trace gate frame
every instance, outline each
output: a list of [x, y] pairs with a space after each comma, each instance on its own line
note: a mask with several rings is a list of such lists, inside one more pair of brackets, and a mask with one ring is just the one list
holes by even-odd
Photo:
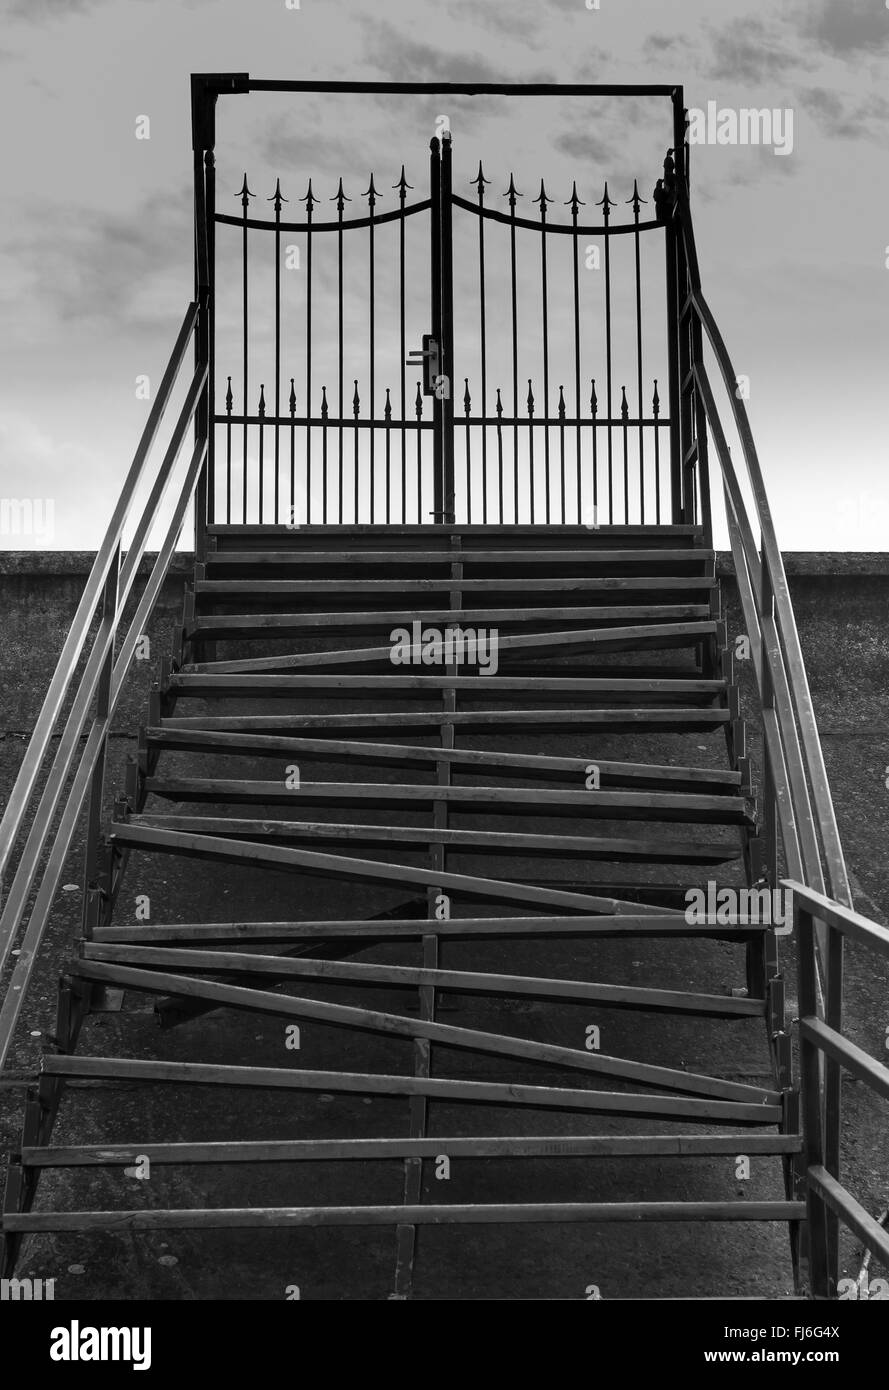
[[[672, 147], [668, 154], [676, 184], [688, 191], [688, 179], [684, 87], [676, 84], [604, 84], [486, 83], [260, 80], [244, 72], [191, 74], [192, 143], [194, 175], [194, 285], [199, 314], [195, 346], [196, 361], [208, 360], [210, 371], [195, 414], [195, 443], [207, 442], [207, 452], [195, 496], [195, 553], [199, 562], [207, 555], [207, 525], [212, 523], [215, 494], [215, 432], [212, 421], [215, 409], [214, 314], [216, 101], [222, 95], [262, 92], [345, 95], [501, 96], [667, 97], [672, 105]], [[666, 267], [668, 380], [672, 522], [677, 525], [694, 519], [694, 490], [685, 484], [683, 462], [693, 443], [690, 420], [683, 415], [682, 382], [681, 288], [688, 280], [683, 244], [669, 218], [666, 230]], [[442, 416], [434, 434], [441, 457], [434, 469], [434, 510], [444, 521], [453, 515], [453, 400], [435, 403]], [[439, 303], [443, 321], [451, 311], [451, 285], [442, 285]], [[449, 151], [443, 173], [450, 182]]]

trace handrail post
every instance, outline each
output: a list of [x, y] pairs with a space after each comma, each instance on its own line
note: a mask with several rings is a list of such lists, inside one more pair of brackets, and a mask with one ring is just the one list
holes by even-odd
[[[84, 939], [90, 939], [94, 925], [93, 914], [99, 903], [94, 890], [99, 888], [98, 879], [107, 752], [108, 732], [107, 728], [100, 743], [90, 783], [85, 846], [82, 921]], [[97, 693], [93, 727], [100, 725], [108, 718], [111, 707], [112, 681], [114, 669], [121, 552], [121, 546], [118, 540], [104, 586], [99, 630], [95, 641], [110, 637], [97, 682]]]
[[[842, 1115], [842, 1069], [840, 1061], [826, 1054], [823, 1059], [823, 1096], [824, 1116], [823, 1163], [828, 1173], [836, 1179], [840, 1179]], [[843, 990], [844, 940], [842, 932], [827, 922], [826, 967], [824, 973], [824, 1021], [828, 1027], [841, 1035], [843, 1024]], [[835, 1297], [839, 1276], [839, 1217], [830, 1207], [826, 1213], [827, 1260], [828, 1297]]]
[[[831, 1269], [828, 1230], [830, 1215], [826, 1204], [808, 1181], [808, 1171], [825, 1163], [824, 1113], [822, 1105], [821, 1062], [819, 1050], [801, 1029], [800, 1048], [803, 1136], [802, 1168], [806, 1178], [807, 1230], [803, 1243], [809, 1259], [809, 1284], [814, 1298], [831, 1298]], [[815, 933], [812, 913], [794, 900], [794, 926], [797, 945], [799, 1004], [800, 1019], [816, 1018], [818, 1008]]]
[[672, 524], [680, 524], [683, 518], [682, 493], [682, 443], [680, 411], [679, 318], [679, 281], [678, 260], [681, 231], [677, 221], [673, 151], [668, 151], [664, 164], [663, 178], [659, 181], [654, 195], [658, 218], [665, 223], [665, 238], [666, 299], [670, 449], [671, 517]]
[[194, 509], [195, 553], [198, 563], [205, 558], [207, 546], [207, 524], [213, 519], [215, 484], [213, 448], [214, 429], [212, 418], [215, 407], [215, 393], [212, 369], [213, 298], [212, 273], [215, 243], [213, 220], [215, 205], [215, 173], [214, 164], [216, 91], [198, 76], [193, 76], [191, 89], [192, 101], [192, 136], [194, 175], [195, 300], [200, 308], [195, 343], [195, 368], [207, 363], [212, 367], [195, 414], [195, 445], [207, 440], [208, 454], [196, 487]]

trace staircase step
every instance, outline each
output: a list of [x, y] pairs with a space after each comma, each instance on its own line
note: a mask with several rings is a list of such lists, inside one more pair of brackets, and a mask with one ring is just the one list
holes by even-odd
[[[662, 650], [696, 644], [716, 636], [717, 624], [712, 621], [684, 622], [531, 633], [498, 638], [497, 649], [499, 661], [514, 654], [538, 656], [548, 661], [558, 652], [616, 651], [639, 650], [653, 648]], [[390, 670], [396, 667], [391, 643], [384, 646], [315, 651], [188, 664], [187, 670], [214, 673], [245, 672], [376, 664]], [[422, 664], [420, 643], [409, 648], [414, 655], [414, 664]], [[431, 663], [442, 667], [444, 661]]]
[[507, 815], [601, 817], [624, 819], [696, 821], [753, 826], [745, 797], [647, 791], [569, 790], [544, 787], [452, 786], [358, 782], [301, 782], [298, 789], [288, 790], [283, 776], [277, 781], [243, 780], [216, 778], [145, 778], [145, 788], [148, 793], [176, 801], [345, 806], [360, 804], [376, 808], [400, 809], [441, 803], [475, 813], [490, 812]]
[[207, 716], [171, 716], [163, 718], [160, 726], [165, 730], [228, 731], [232, 732], [310, 730], [367, 734], [394, 729], [404, 734], [425, 732], [450, 726], [465, 732], [494, 731], [499, 734], [523, 733], [536, 729], [549, 732], [556, 728], [581, 732], [589, 730], [615, 732], [652, 729], [683, 732], [706, 731], [725, 727], [731, 720], [730, 710], [693, 707], [665, 709], [626, 707], [611, 709], [561, 709], [440, 712], [433, 710], [382, 712]]
[[597, 1090], [434, 1077], [302, 1069], [236, 1066], [215, 1063], [67, 1056], [46, 1056], [42, 1073], [72, 1080], [107, 1080], [244, 1087], [254, 1089], [317, 1091], [336, 1094], [422, 1096], [454, 1103], [478, 1103], [624, 1116], [656, 1115], [671, 1119], [686, 1118], [710, 1124], [773, 1126], [781, 1122], [782, 1106], [771, 1103], [750, 1103], [701, 1097], [607, 1092]]
[[48, 1232], [102, 1230], [237, 1229], [305, 1227], [470, 1224], [532, 1224], [631, 1221], [663, 1222], [714, 1221], [788, 1222], [805, 1219], [806, 1203], [793, 1201], [733, 1202], [673, 1202], [399, 1205], [388, 1206], [244, 1208], [145, 1209], [139, 1210], [32, 1212], [7, 1218], [6, 1225], [9, 1231]]
[[670, 548], [666, 558], [659, 548], [573, 548], [545, 547], [521, 549], [497, 548], [489, 542], [476, 549], [458, 545], [441, 550], [420, 544], [412, 548], [350, 549], [334, 546], [329, 549], [304, 550], [300, 549], [211, 551], [206, 556], [207, 569], [215, 571], [224, 568], [241, 569], [257, 566], [265, 570], [276, 567], [315, 567], [359, 565], [365, 570], [369, 567], [398, 567], [411, 565], [427, 569], [459, 562], [476, 568], [578, 565], [586, 568], [613, 565], [663, 568], [664, 564], [700, 566], [715, 562], [715, 550]]
[[540, 1001], [565, 1001], [636, 1010], [718, 1018], [765, 1017], [766, 999], [702, 994], [571, 980], [375, 964], [212, 951], [169, 949], [140, 945], [92, 943], [83, 945], [83, 960], [136, 965], [140, 967], [164, 966], [179, 970], [271, 976], [283, 980], [317, 979], [348, 982], [373, 988], [386, 987], [413, 988], [428, 986], [448, 990], [450, 994], [480, 994], [493, 997], [528, 998]]
[[424, 918], [411, 920], [345, 919], [277, 922], [165, 923], [120, 924], [96, 928], [92, 939], [98, 943], [202, 942], [209, 945], [235, 941], [267, 943], [344, 937], [374, 940], [418, 940], [427, 935], [439, 938], [495, 940], [544, 939], [696, 938], [743, 942], [760, 937], [771, 928], [765, 923], [736, 918], [721, 923], [709, 918], [701, 923], [688, 923], [682, 913], [629, 913], [618, 915], [493, 916], [453, 918], [443, 921]]
[[354, 847], [415, 845], [419, 846], [448, 845], [463, 854], [551, 855], [556, 857], [627, 862], [722, 864], [741, 857], [741, 845], [631, 838], [565, 836], [435, 828], [390, 826], [220, 817], [142, 815], [131, 816], [126, 824], [166, 830], [215, 835], [230, 835], [237, 838], [296, 842], [304, 840], [327, 845], [346, 843]]
[[336, 695], [350, 699], [368, 696], [425, 698], [433, 692], [451, 690], [477, 700], [500, 699], [518, 694], [527, 700], [560, 696], [568, 701], [585, 697], [669, 704], [671, 698], [711, 703], [726, 693], [726, 682], [720, 679], [683, 678], [662, 680], [600, 677], [504, 676], [488, 677], [452, 675], [397, 675], [318, 673], [290, 675], [276, 674], [214, 674], [204, 669], [177, 672], [170, 679], [170, 690], [175, 693], [199, 695], [203, 698], [211, 695], [291, 698], [296, 693]]
[[341, 854], [330, 854], [301, 848], [227, 839], [222, 837], [161, 830], [118, 822], [112, 824], [109, 840], [113, 843], [147, 851], [271, 866], [346, 880], [389, 883], [402, 890], [407, 884], [493, 902], [521, 902], [529, 905], [591, 912], [644, 914], [644, 905], [586, 892], [568, 892], [555, 887], [545, 887], [441, 871], [434, 868], [361, 859]]
[[[326, 761], [339, 757], [350, 761], [384, 765], [390, 761], [406, 766], [434, 769], [444, 763], [456, 768], [496, 769], [502, 775], [554, 777], [558, 773], [574, 780], [585, 778], [591, 759], [584, 757], [560, 757], [479, 750], [453, 749], [326, 739], [272, 737], [263, 734], [217, 732], [210, 730], [177, 730], [164, 725], [148, 727], [145, 741], [152, 747], [183, 751], [238, 753], [259, 753], [270, 756], [300, 755], [304, 759], [320, 758]], [[668, 765], [633, 764], [599, 759], [594, 763], [605, 782], [653, 786], [670, 783], [673, 790], [727, 789], [740, 787], [740, 773], [731, 770]]]
[[677, 593], [708, 594], [718, 588], [718, 580], [702, 575], [660, 575], [601, 577], [582, 576], [549, 578], [532, 575], [520, 578], [480, 578], [472, 575], [456, 579], [447, 574], [438, 577], [383, 579], [364, 578], [360, 579], [220, 579], [195, 581], [194, 590], [197, 600], [207, 603], [251, 599], [257, 600], [300, 598], [316, 600], [339, 596], [378, 597], [382, 602], [390, 595], [433, 595], [450, 592], [487, 594], [558, 595], [569, 593], [641, 594], [655, 596]]
[[186, 628], [186, 638], [193, 639], [201, 636], [243, 640], [266, 640], [270, 637], [293, 636], [316, 629], [347, 632], [371, 628], [410, 627], [414, 620], [446, 626], [521, 626], [531, 623], [589, 622], [642, 623], [706, 620], [710, 617], [709, 604], [666, 604], [556, 607], [507, 607], [416, 610], [344, 611], [294, 613], [256, 613], [198, 617]]
[[409, 1157], [434, 1158], [445, 1152], [450, 1158], [485, 1158], [532, 1159], [637, 1157], [642, 1158], [735, 1156], [742, 1152], [750, 1156], [791, 1155], [802, 1151], [802, 1136], [759, 1134], [748, 1131], [732, 1134], [552, 1136], [447, 1136], [424, 1138], [262, 1140], [49, 1146], [22, 1148], [21, 1166], [34, 1168], [131, 1165], [143, 1154], [153, 1164], [358, 1161], [392, 1161]]

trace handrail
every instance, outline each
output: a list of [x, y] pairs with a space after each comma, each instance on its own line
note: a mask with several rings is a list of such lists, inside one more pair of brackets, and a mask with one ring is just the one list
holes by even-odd
[[[763, 709], [768, 768], [774, 787], [776, 809], [789, 868], [792, 864], [809, 887], [819, 891], [827, 887], [837, 902], [852, 907], [849, 883], [786, 575], [745, 404], [736, 389], [737, 377], [719, 328], [703, 295], [687, 191], [679, 180], [675, 189], [675, 212], [685, 253], [688, 279], [687, 311], [694, 314], [711, 347], [728, 394], [755, 505], [761, 543], [758, 551], [703, 361], [693, 362], [694, 381], [715, 443], [723, 478], [732, 547], [745, 621], [760, 643], [753, 642], [754, 666]], [[813, 814], [822, 838], [820, 848], [814, 833]]]
[[[62, 797], [75, 770], [0, 1012], [0, 1069], [5, 1064], [60, 877], [91, 779], [104, 768], [105, 744], [133, 652], [165, 578], [207, 451], [207, 430], [198, 428], [195, 447], [153, 568], [133, 618], [114, 659], [121, 620], [153, 525], [169, 487], [182, 446], [200, 407], [208, 376], [208, 362], [198, 362], [148, 498], [136, 518], [132, 541], [121, 564], [121, 546], [125, 528], [134, 517], [134, 498], [199, 321], [200, 305], [191, 302], [186, 311], [148, 419], [66, 639], [0, 825], [0, 881], [11, 860], [48, 753], [54, 729], [73, 691], [69, 712], [0, 917], [0, 971], [5, 966], [15, 945]], [[103, 617], [76, 685], [74, 679], [100, 602]], [[83, 747], [80, 742], [94, 701], [96, 706]]]
[[[842, 1029], [842, 962], [844, 937], [850, 939], [889, 959], [889, 930], [799, 882], [788, 878], [782, 885], [792, 894], [794, 930], [799, 960], [800, 1061], [804, 1127], [803, 1161], [805, 1174], [813, 1291], [816, 1297], [836, 1297], [839, 1270], [835, 1226], [840, 1219], [865, 1245], [889, 1265], [889, 1234], [840, 1182], [840, 1154], [836, 1136], [840, 1127], [840, 1075], [844, 1069], [884, 1099], [889, 1098], [889, 1068], [844, 1036]], [[827, 966], [823, 1018], [817, 1002], [816, 923], [821, 923], [827, 935]]]

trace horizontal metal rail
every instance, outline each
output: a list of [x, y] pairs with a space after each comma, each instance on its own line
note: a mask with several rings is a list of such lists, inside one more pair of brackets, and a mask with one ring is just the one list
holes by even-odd
[[[760, 655], [754, 662], [763, 712], [775, 711], [787, 796], [777, 798], [777, 812], [785, 848], [793, 862], [799, 832], [814, 822], [820, 831], [821, 845], [804, 857], [803, 881], [818, 892], [825, 887], [839, 904], [852, 907], [849, 883], [786, 575], [745, 404], [736, 389], [737, 377], [720, 331], [702, 293], [693, 229], [687, 195], [680, 186], [677, 191], [677, 210], [688, 268], [689, 294], [687, 302], [713, 352], [730, 401], [754, 501], [760, 542], [758, 551], [704, 363], [700, 359], [693, 364], [694, 380], [716, 447], [724, 483], [733, 553], [752, 652]], [[769, 771], [778, 779], [783, 778], [773, 737]]]
[[[66, 858], [90, 785], [103, 771], [107, 737], [132, 656], [162, 586], [207, 453], [207, 428], [200, 429], [190, 463], [179, 489], [160, 549], [126, 635], [120, 638], [123, 616], [152, 528], [167, 493], [181, 449], [199, 409], [209, 376], [206, 360], [197, 365], [146, 501], [136, 513], [136, 491], [146, 478], [151, 451], [199, 321], [199, 304], [191, 303], [187, 309], [127, 477], [90, 574], [0, 824], [0, 876], [8, 869], [21, 834], [28, 833], [0, 917], [0, 969], [4, 968], [18, 942], [16, 959], [0, 1012], [0, 1068], [5, 1065]], [[49, 749], [57, 724], [66, 708], [67, 716], [51, 766], [47, 766]], [[32, 816], [28, 813], [38, 783], [45, 772], [44, 789]], [[101, 604], [101, 621], [87, 655], [87, 646], [96, 611]], [[122, 538], [128, 523], [133, 525], [132, 541], [122, 560]], [[27, 906], [37, 889], [24, 934], [19, 938]], [[86, 660], [75, 683], [75, 675], [85, 654]]]
[[[792, 893], [794, 926], [799, 956], [800, 1054], [804, 1131], [803, 1160], [805, 1171], [813, 1291], [817, 1297], [836, 1297], [839, 1270], [835, 1226], [841, 1220], [868, 1249], [889, 1265], [889, 1234], [844, 1187], [840, 1180], [839, 1147], [835, 1140], [840, 1128], [840, 1076], [844, 1070], [871, 1089], [878, 1097], [889, 1100], [889, 1068], [842, 1035], [842, 967], [843, 941], [846, 937], [889, 960], [889, 930], [799, 882], [789, 879], [783, 885]], [[826, 968], [823, 1019], [818, 1008], [815, 923], [821, 923], [827, 936]]]

